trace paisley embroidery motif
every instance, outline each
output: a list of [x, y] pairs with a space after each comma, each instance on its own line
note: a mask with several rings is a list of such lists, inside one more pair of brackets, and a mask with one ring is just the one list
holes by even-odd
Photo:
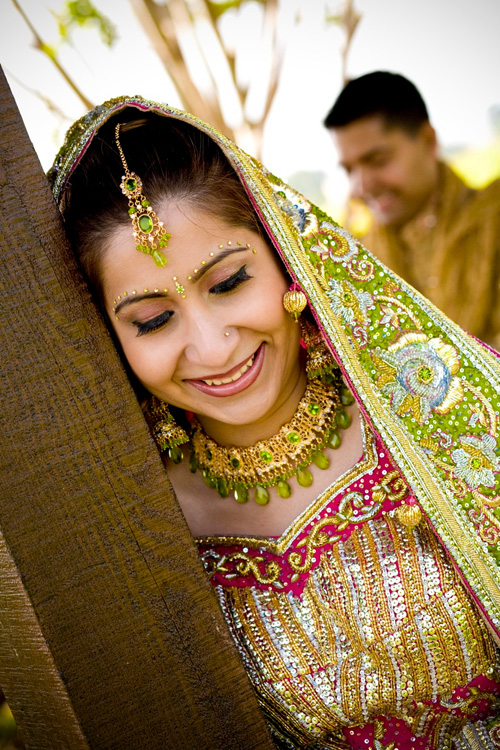
[[368, 322], [368, 310], [374, 306], [372, 295], [366, 292], [358, 290], [347, 280], [338, 281], [334, 279], [330, 282], [330, 290], [327, 294], [330, 301], [333, 312], [340, 316], [345, 323], [350, 324], [355, 322], [365, 324]]

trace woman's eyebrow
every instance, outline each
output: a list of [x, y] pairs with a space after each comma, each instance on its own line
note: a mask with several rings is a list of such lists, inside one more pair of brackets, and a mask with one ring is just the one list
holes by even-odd
[[118, 303], [114, 309], [115, 316], [119, 311], [128, 306], [136, 302], [142, 301], [146, 299], [164, 298], [168, 295], [164, 292], [156, 291], [158, 292], [153, 292], [147, 293], [130, 295], [123, 299]]
[[192, 276], [190, 280], [192, 283], [198, 280], [213, 266], [232, 254], [239, 252], [248, 251], [249, 248], [246, 246], [240, 246], [228, 248], [222, 251], [210, 260], [196, 269], [196, 274]]
[[[248, 246], [239, 246], [237, 247], [227, 248], [223, 250], [204, 264], [200, 264], [199, 269], [196, 269], [196, 275], [193, 275], [190, 281], [195, 282], [201, 278], [209, 269], [227, 257], [235, 253], [249, 250]], [[119, 302], [114, 309], [114, 314], [117, 315], [120, 311], [134, 303], [142, 301], [146, 299], [164, 298], [168, 295], [165, 291], [159, 291], [130, 295], [130, 294]]]

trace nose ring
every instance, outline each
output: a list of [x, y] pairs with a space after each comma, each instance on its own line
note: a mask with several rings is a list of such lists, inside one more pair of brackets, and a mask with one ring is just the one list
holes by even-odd
[[224, 334], [224, 336], [228, 337], [229, 335], [230, 337], [230, 333], [229, 331], [225, 331]]

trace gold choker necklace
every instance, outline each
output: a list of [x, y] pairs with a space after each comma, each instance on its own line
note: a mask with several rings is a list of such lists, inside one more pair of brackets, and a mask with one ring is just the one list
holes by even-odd
[[190, 471], [194, 472], [199, 468], [207, 485], [218, 491], [220, 496], [226, 498], [232, 490], [236, 502], [245, 503], [249, 498], [249, 490], [253, 488], [255, 501], [262, 506], [270, 500], [269, 487], [276, 487], [277, 494], [284, 498], [289, 497], [292, 491], [287, 479], [295, 475], [300, 486], [309, 487], [314, 479], [308, 468], [313, 462], [319, 469], [328, 469], [330, 460], [323, 452], [324, 447], [338, 448], [341, 441], [338, 428], [346, 429], [352, 420], [343, 406], [354, 402], [351, 392], [335, 383], [323, 383], [318, 377], [309, 381], [304, 394], [291, 421], [283, 426], [276, 435], [246, 448], [234, 446], [220, 446], [206, 434], [196, 417], [192, 422]]

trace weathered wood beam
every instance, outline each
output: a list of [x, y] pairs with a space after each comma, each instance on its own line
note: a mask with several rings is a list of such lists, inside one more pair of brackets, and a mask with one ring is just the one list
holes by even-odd
[[125, 748], [231, 750], [268, 750], [272, 747], [254, 695], [201, 566], [197, 553], [116, 351], [69, 251], [49, 188], [3, 74], [0, 78], [0, 399], [0, 681], [28, 747], [38, 750], [116, 750]]

